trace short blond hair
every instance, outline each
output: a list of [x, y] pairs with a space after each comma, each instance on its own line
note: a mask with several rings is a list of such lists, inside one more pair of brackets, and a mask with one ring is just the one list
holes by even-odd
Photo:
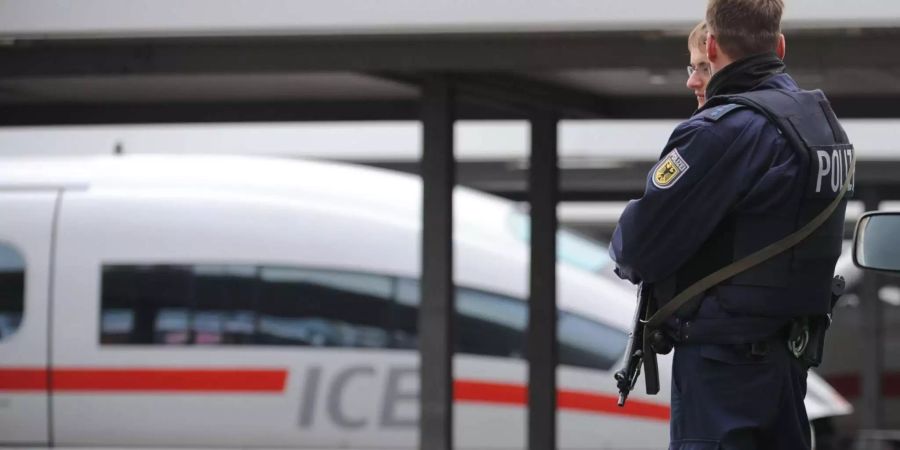
[[702, 21], [696, 25], [690, 33], [688, 39], [688, 49], [691, 50], [696, 49], [703, 53], [706, 53], [706, 46], [708, 29], [706, 21]]

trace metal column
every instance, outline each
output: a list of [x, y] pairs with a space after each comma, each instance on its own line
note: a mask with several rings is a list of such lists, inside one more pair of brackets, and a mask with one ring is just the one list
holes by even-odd
[[[879, 277], [877, 273], [870, 271], [863, 271], [863, 279], [860, 293], [860, 304], [862, 316], [861, 324], [862, 350], [863, 361], [861, 377], [861, 397], [860, 420], [861, 429], [879, 430], [883, 424], [883, 412], [881, 395], [882, 391], [882, 378], [884, 358], [883, 305], [879, 296]], [[867, 190], [862, 195], [865, 211], [877, 210], [879, 206], [879, 199], [877, 191]]]
[[556, 248], [558, 185], [557, 140], [557, 118], [541, 114], [531, 119], [531, 150], [529, 180], [529, 195], [531, 206], [531, 258], [529, 316], [527, 336], [527, 352], [529, 363], [528, 398], [528, 449], [533, 450], [548, 450], [556, 448], [556, 372], [558, 352], [557, 340], [556, 271]]
[[418, 318], [420, 366], [420, 397], [419, 450], [451, 450], [453, 446], [452, 437], [453, 388], [452, 371], [454, 301], [452, 237], [452, 196], [455, 177], [455, 161], [453, 149], [454, 95], [449, 80], [437, 75], [428, 78], [424, 83], [422, 117], [424, 133], [421, 171], [423, 183], [423, 206], [421, 299]]

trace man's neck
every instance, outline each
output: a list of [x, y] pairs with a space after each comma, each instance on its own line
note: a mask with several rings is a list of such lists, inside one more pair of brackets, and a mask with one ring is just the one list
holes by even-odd
[[710, 61], [711, 74], [715, 75], [714, 74], [722, 70], [735, 61], [723, 53], [720, 52], [719, 57], [716, 62]]
[[718, 71], [714, 72], [707, 86], [706, 91], [707, 101], [717, 95], [724, 95], [740, 93], [752, 89], [762, 82], [773, 76], [785, 72], [784, 62], [773, 52], [754, 55], [731, 62], [721, 67]]

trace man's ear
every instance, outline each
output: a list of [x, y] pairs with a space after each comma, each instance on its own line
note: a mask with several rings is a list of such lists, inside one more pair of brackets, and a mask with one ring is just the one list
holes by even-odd
[[786, 52], [786, 43], [785, 36], [780, 33], [778, 42], [775, 50], [777, 55], [780, 59], [784, 59]]
[[718, 52], [717, 44], [715, 36], [708, 32], [706, 42], [706, 48], [707, 56], [708, 60], [712, 63], [716, 63], [719, 57]]

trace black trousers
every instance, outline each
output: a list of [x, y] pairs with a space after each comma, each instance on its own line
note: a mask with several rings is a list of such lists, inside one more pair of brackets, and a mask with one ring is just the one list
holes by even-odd
[[743, 450], [747, 449], [786, 450], [810, 449], [810, 428], [804, 404], [807, 369], [790, 354], [784, 339], [767, 341], [768, 351], [763, 355], [752, 355], [748, 345], [693, 344], [676, 346], [673, 365], [670, 434], [670, 450]]

